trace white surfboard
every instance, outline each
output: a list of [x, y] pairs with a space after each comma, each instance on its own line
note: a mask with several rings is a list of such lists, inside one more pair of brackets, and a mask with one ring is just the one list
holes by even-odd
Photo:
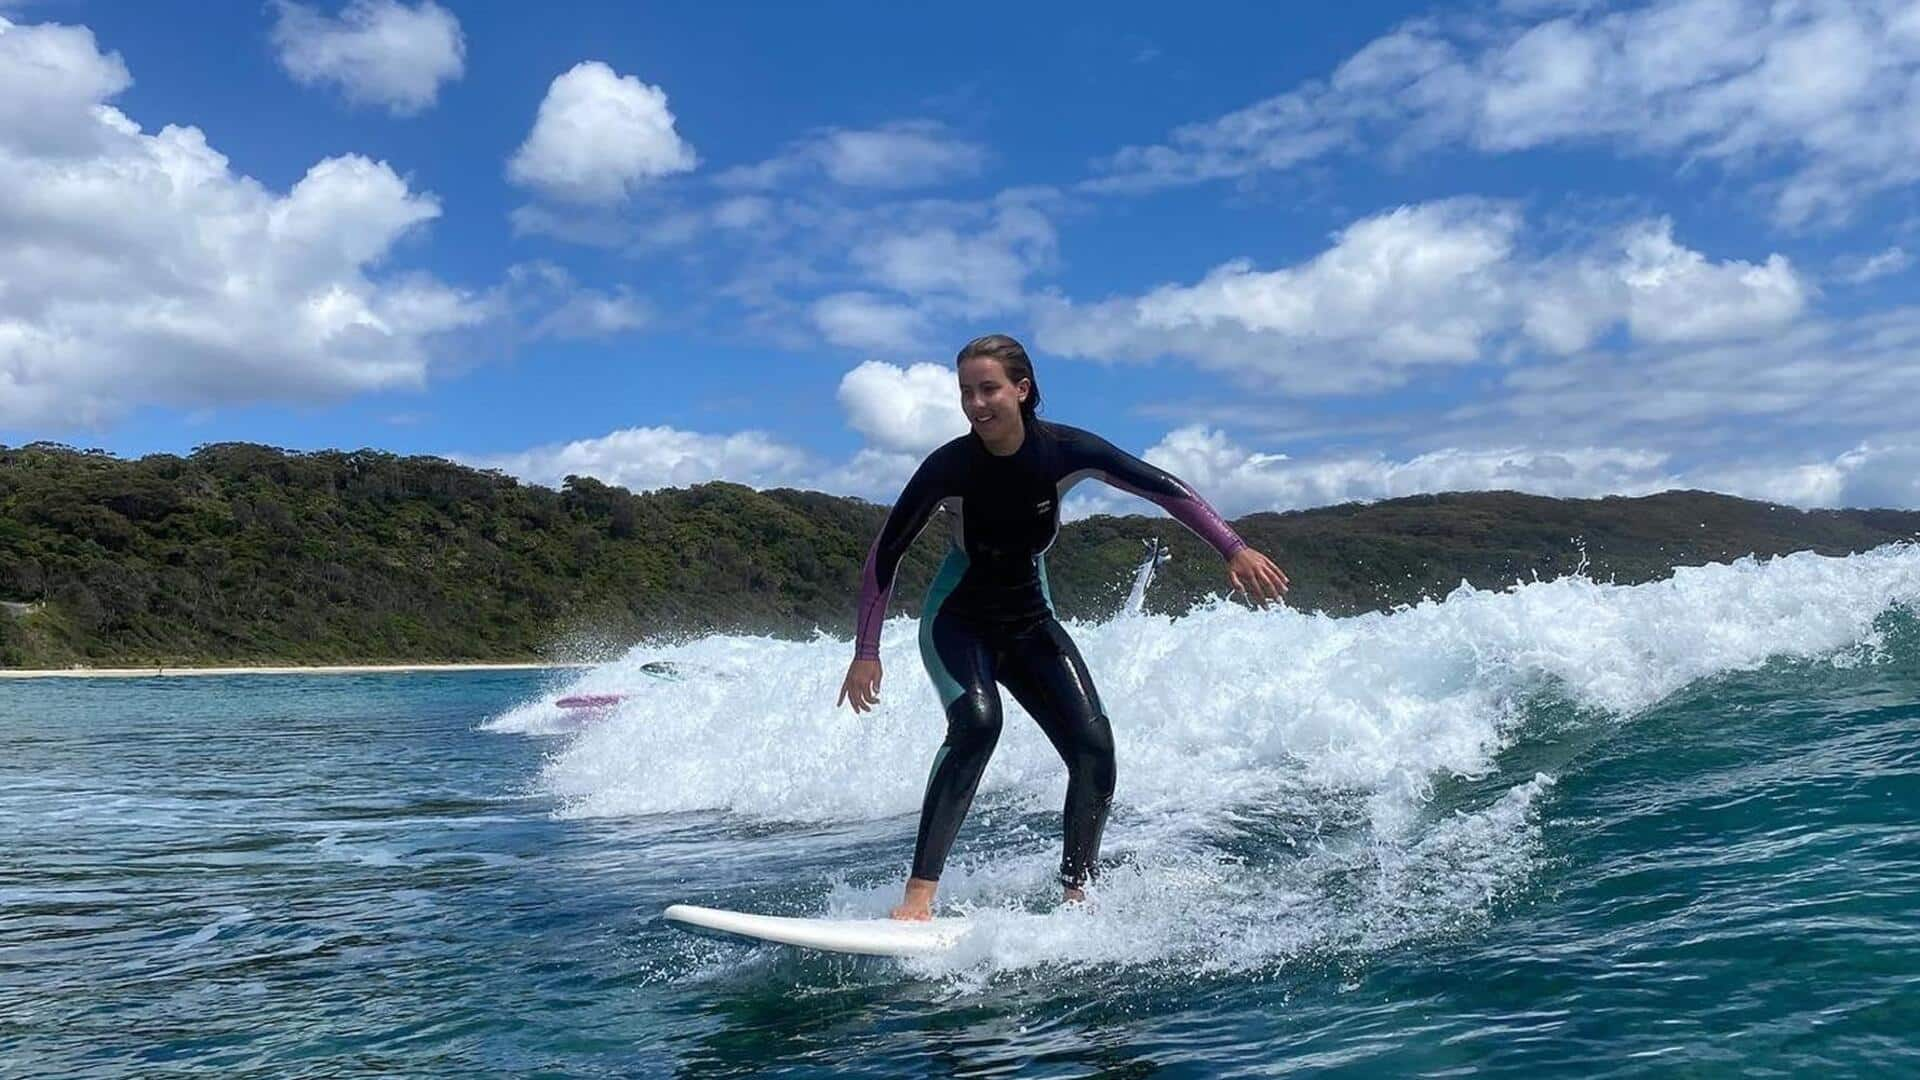
[[888, 919], [842, 919], [786, 917], [739, 912], [682, 904], [666, 907], [662, 917], [679, 927], [714, 931], [774, 943], [837, 953], [895, 957], [919, 956], [943, 952], [953, 947], [969, 930], [968, 919], [950, 917], [921, 922]]

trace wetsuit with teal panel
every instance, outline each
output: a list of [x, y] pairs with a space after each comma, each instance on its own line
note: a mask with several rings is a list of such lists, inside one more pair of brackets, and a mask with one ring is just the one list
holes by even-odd
[[1028, 417], [1020, 449], [997, 456], [972, 431], [935, 450], [916, 470], [886, 520], [865, 563], [856, 627], [856, 658], [877, 660], [879, 635], [898, 563], [936, 512], [944, 513], [953, 541], [926, 597], [920, 624], [920, 655], [945, 707], [948, 732], [931, 768], [913, 862], [913, 877], [937, 881], [1001, 730], [1000, 684], [1034, 718], [1069, 768], [1061, 881], [1077, 888], [1092, 875], [1115, 782], [1112, 732], [1085, 663], [1053, 612], [1044, 559], [1058, 532], [1060, 502], [1075, 484], [1090, 477], [1153, 501], [1228, 558], [1246, 545], [1197, 493], [1179, 479], [1083, 430]]

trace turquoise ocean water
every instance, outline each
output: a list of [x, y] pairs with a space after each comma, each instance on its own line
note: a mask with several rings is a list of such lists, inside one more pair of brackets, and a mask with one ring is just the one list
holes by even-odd
[[[693, 937], [663, 927], [657, 912], [675, 900], [802, 914], [881, 914], [897, 893], [940, 720], [905, 619], [886, 628], [883, 708], [863, 718], [832, 707], [848, 645], [723, 637], [649, 647], [589, 671], [0, 682], [0, 1073], [9, 1076], [730, 1076], [1781, 1076], [1920, 1075], [1920, 548], [1894, 547], [1841, 560], [1804, 556], [1690, 569], [1663, 583], [1625, 588], [1579, 578], [1454, 595], [1388, 615], [1342, 619], [1210, 605], [1178, 619], [1134, 616], [1074, 627], [1118, 732], [1121, 790], [1092, 907], [1048, 910], [1064, 775], [1042, 738], [1015, 709], [942, 891], [977, 927], [952, 956], [910, 963], [832, 958]], [[584, 721], [551, 703], [577, 692], [626, 692], [622, 705]]]

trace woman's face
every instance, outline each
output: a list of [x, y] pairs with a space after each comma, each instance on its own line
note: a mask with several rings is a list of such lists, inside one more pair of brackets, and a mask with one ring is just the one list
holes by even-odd
[[1009, 380], [1001, 360], [989, 357], [970, 357], [958, 365], [958, 377], [963, 410], [974, 431], [984, 439], [995, 439], [1018, 430], [1022, 422], [1020, 405], [1032, 391], [1030, 381], [1023, 379], [1016, 385]]

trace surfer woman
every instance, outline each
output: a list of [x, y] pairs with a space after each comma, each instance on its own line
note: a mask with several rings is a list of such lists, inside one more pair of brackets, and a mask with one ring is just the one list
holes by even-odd
[[1041, 397], [1028, 355], [1017, 340], [993, 334], [969, 342], [956, 357], [961, 404], [972, 431], [933, 451], [917, 469], [886, 519], [865, 563], [858, 609], [855, 652], [838, 699], [862, 713], [877, 703], [882, 674], [877, 644], [897, 565], [936, 509], [945, 508], [951, 518], [952, 544], [927, 594], [920, 623], [920, 654], [945, 708], [948, 734], [934, 759], [924, 799], [910, 879], [893, 918], [929, 920], [940, 873], [1002, 728], [999, 682], [1039, 724], [1069, 768], [1060, 877], [1066, 902], [1079, 901], [1092, 874], [1116, 781], [1112, 733], [1084, 661], [1053, 613], [1044, 558], [1058, 531], [1060, 501], [1077, 482], [1090, 476], [1157, 503], [1228, 559], [1228, 579], [1257, 602], [1279, 598], [1289, 585], [1285, 574], [1265, 556], [1247, 546], [1205, 501], [1180, 480], [1083, 430], [1038, 419]]

